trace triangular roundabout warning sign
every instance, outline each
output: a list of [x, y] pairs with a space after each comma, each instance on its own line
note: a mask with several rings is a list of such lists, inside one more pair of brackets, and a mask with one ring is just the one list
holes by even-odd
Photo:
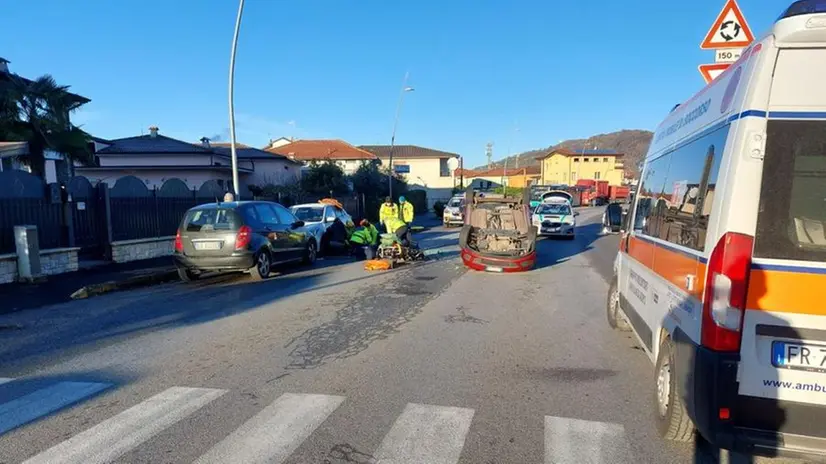
[[731, 63], [718, 63], [714, 64], [707, 64], [698, 66], [700, 72], [705, 80], [707, 84], [715, 79], [727, 69], [731, 66]]
[[748, 46], [754, 39], [752, 32], [747, 23], [736, 1], [737, 0], [728, 0], [710, 29], [700, 47], [702, 49], [742, 48]]

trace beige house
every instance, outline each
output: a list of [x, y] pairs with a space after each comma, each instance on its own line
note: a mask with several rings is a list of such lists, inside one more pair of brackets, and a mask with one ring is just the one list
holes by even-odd
[[[96, 166], [75, 166], [76, 173], [87, 178], [93, 183], [106, 182], [112, 185], [120, 178], [131, 175], [141, 179], [149, 189], [160, 188], [167, 179], [176, 178], [182, 180], [190, 189], [197, 189], [207, 181], [214, 180], [222, 187], [230, 190], [232, 183], [231, 156], [229, 144], [212, 144], [205, 138], [199, 143], [191, 143], [160, 135], [157, 127], [151, 127], [148, 135], [111, 140], [97, 145]], [[278, 155], [238, 143], [237, 148], [239, 180], [242, 193], [246, 193], [246, 186], [284, 185], [296, 182], [300, 177], [300, 164]]]
[[[393, 170], [398, 174], [403, 175], [409, 186], [416, 188], [421, 188], [427, 192], [429, 200], [434, 199], [450, 198], [455, 184], [454, 172], [450, 167], [449, 159], [453, 158], [458, 160], [459, 154], [452, 153], [411, 145], [393, 146]], [[375, 155], [386, 167], [389, 163], [390, 151], [390, 145], [364, 145], [358, 147]]]

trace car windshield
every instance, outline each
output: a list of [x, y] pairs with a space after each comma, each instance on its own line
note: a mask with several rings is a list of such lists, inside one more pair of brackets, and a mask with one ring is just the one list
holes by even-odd
[[199, 209], [188, 212], [185, 221], [185, 230], [188, 232], [196, 232], [210, 230], [233, 230], [239, 227], [240, 223], [234, 210], [222, 208], [213, 208], [211, 209]]
[[463, 200], [461, 199], [452, 199], [449, 203], [449, 205], [447, 206], [454, 207], [461, 207], [463, 203]]
[[564, 215], [571, 214], [571, 210], [569, 206], [564, 204], [541, 204], [537, 209], [537, 214], [555, 214], [559, 215], [566, 214]]
[[300, 220], [306, 222], [321, 222], [323, 218], [323, 207], [309, 206], [303, 206], [299, 207], [292, 207], [291, 210], [294, 215]]

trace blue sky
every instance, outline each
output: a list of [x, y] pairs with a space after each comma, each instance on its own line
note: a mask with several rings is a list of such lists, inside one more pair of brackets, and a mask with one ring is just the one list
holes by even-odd
[[[485, 142], [494, 141], [494, 157], [555, 144], [559, 141], [623, 129], [653, 129], [671, 108], [703, 87], [697, 65], [713, 62], [713, 52], [698, 49], [724, 0], [694, 0], [689, 2], [585, 0], [421, 0], [414, 2], [375, 0], [246, 0], [236, 67], [236, 115], [239, 142], [261, 146], [271, 137], [340, 138], [355, 144], [389, 144], [399, 90], [406, 70], [415, 91], [406, 95], [397, 133], [397, 144], [415, 144], [462, 154], [468, 166], [483, 163]], [[237, 7], [236, 0], [42, 0], [6, 2], [0, 24], [0, 56], [11, 61], [10, 70], [30, 78], [47, 73], [93, 101], [74, 117], [88, 131], [105, 139], [138, 135], [155, 123], [162, 134], [186, 140], [217, 135], [228, 141], [227, 82], [230, 48]], [[791, 0], [742, 0], [738, 1], [757, 37], [761, 36]]]

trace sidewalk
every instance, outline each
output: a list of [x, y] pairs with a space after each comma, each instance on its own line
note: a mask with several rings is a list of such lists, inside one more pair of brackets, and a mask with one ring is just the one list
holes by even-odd
[[138, 280], [150, 277], [158, 281], [175, 280], [177, 276], [172, 257], [157, 258], [120, 264], [112, 263], [94, 266], [71, 273], [49, 276], [44, 281], [30, 284], [22, 283], [15, 283], [0, 285], [0, 314], [7, 313], [70, 301], [72, 293], [84, 287], [114, 281], [121, 281]]

